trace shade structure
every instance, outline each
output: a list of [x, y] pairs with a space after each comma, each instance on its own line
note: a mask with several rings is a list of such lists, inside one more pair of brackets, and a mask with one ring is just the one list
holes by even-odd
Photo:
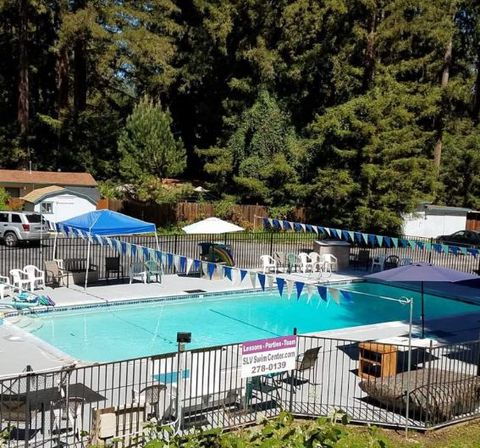
[[[88, 235], [115, 236], [154, 233], [158, 250], [158, 241], [155, 224], [143, 221], [115, 211], [107, 210], [96, 210], [55, 224], [58, 230], [68, 232], [76, 230]], [[87, 288], [88, 280], [88, 274], [90, 266], [90, 250], [91, 242], [89, 237], [88, 241], [86, 270], [84, 287]], [[55, 259], [56, 245], [57, 236], [55, 237], [53, 258]]]
[[57, 227], [62, 228], [70, 228], [93, 234], [105, 236], [112, 236], [127, 235], [149, 233], [153, 233], [157, 230], [155, 224], [147, 222], [110, 210], [98, 210], [77, 216], [68, 220], [57, 223]]
[[414, 263], [414, 264], [402, 266], [397, 268], [381, 271], [377, 273], [365, 276], [365, 278], [385, 282], [410, 282], [420, 284], [421, 288], [421, 303], [422, 337], [424, 337], [425, 314], [424, 309], [424, 282], [442, 282], [446, 283], [461, 282], [470, 280], [479, 279], [476, 275], [442, 267], [435, 266], [428, 263]]
[[212, 217], [205, 219], [189, 225], [182, 228], [183, 231], [188, 234], [220, 234], [236, 232], [243, 231], [243, 228], [234, 224], [215, 217]]

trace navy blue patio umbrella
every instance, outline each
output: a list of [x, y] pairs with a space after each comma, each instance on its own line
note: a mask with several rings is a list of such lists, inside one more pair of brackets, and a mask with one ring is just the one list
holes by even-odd
[[385, 282], [407, 282], [420, 283], [421, 289], [421, 309], [422, 331], [422, 338], [424, 337], [425, 331], [424, 327], [425, 323], [424, 292], [424, 282], [438, 282], [451, 283], [477, 279], [480, 278], [476, 275], [433, 265], [429, 263], [418, 262], [413, 264], [407, 265], [392, 269], [381, 271], [377, 273], [365, 276], [365, 278]]

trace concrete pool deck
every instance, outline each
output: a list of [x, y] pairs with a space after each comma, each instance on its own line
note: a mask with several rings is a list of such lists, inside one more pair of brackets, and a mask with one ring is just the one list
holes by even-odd
[[[252, 285], [247, 275], [242, 284], [233, 284], [229, 279], [210, 280], [189, 276], [166, 275], [161, 283], [140, 284], [114, 283], [89, 287], [86, 291], [81, 286], [63, 287], [54, 289], [48, 288], [44, 291], [56, 302], [58, 308], [87, 305], [102, 305], [115, 302], [174, 296], [189, 295], [192, 290], [200, 290], [206, 293], [230, 291], [252, 290]], [[59, 367], [76, 361], [27, 332], [35, 322], [28, 314], [6, 318], [2, 326], [0, 320], [0, 356], [4, 361], [0, 363], [0, 376], [15, 374], [25, 369], [26, 365], [30, 365], [35, 371]], [[439, 343], [456, 342], [478, 339], [480, 332], [480, 311], [461, 318], [445, 318], [427, 322], [427, 329]], [[355, 340], [370, 340], [391, 337], [403, 336], [409, 332], [407, 322], [389, 322], [345, 329], [323, 331], [316, 334], [326, 337]], [[280, 275], [287, 279], [304, 281], [310, 283], [349, 281], [361, 278], [367, 272], [361, 271], [347, 271], [343, 273], [334, 273], [328, 278], [320, 278], [316, 275], [295, 273]], [[420, 329], [417, 325], [413, 332], [418, 333]]]

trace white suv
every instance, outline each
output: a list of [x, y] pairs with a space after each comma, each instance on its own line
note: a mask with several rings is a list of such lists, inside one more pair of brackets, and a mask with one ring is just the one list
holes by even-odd
[[39, 243], [41, 240], [45, 240], [49, 238], [48, 227], [44, 222], [42, 225], [42, 218], [40, 214], [32, 212], [24, 212], [0, 211], [0, 236], [4, 241], [6, 246], [12, 247], [16, 246], [19, 241], [31, 241]]

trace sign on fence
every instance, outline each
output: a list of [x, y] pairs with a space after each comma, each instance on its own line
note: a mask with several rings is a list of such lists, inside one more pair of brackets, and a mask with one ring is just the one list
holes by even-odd
[[295, 369], [295, 362], [297, 354], [297, 341], [295, 335], [246, 342], [242, 344], [241, 377], [245, 378], [274, 373], [282, 372]]

